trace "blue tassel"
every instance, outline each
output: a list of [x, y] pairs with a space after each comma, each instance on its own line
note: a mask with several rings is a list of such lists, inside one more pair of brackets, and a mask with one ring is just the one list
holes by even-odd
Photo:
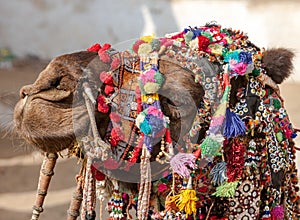
[[227, 139], [230, 138], [245, 134], [246, 130], [246, 127], [244, 123], [239, 117], [240, 116], [236, 115], [233, 111], [232, 113], [228, 107], [226, 110], [226, 112], [225, 127], [223, 133], [223, 134]]
[[223, 184], [227, 179], [227, 174], [226, 176], [227, 169], [226, 164], [227, 166], [226, 162], [222, 161], [218, 163], [217, 163], [212, 169], [210, 173], [212, 180], [211, 180], [214, 186], [219, 186], [223, 185]]

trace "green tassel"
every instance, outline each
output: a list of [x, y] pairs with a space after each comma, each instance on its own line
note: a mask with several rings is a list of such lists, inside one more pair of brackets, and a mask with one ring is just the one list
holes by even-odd
[[202, 151], [201, 152], [202, 155], [213, 156], [217, 156], [221, 155], [220, 152], [221, 144], [217, 141], [207, 136], [200, 146]]
[[213, 195], [219, 197], [234, 197], [236, 188], [237, 188], [239, 182], [237, 181], [233, 181], [235, 182], [226, 182], [220, 186], [219, 185], [216, 189], [216, 192], [211, 195]]

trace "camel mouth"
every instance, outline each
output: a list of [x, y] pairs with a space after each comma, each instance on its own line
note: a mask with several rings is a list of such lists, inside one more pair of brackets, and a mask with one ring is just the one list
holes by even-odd
[[60, 151], [70, 146], [74, 138], [74, 134], [72, 122], [72, 104], [73, 94], [71, 91], [67, 91], [55, 89], [50, 89], [33, 94], [24, 96], [16, 105], [14, 111], [14, 130], [19, 136], [25, 139], [31, 144], [40, 149], [47, 152], [51, 149], [55, 152]]

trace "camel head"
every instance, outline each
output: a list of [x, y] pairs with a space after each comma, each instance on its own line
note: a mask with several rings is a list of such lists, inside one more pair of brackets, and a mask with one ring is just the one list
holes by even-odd
[[[84, 133], [89, 126], [89, 120], [85, 104], [83, 100], [81, 87], [85, 77], [88, 77], [92, 88], [92, 93], [96, 96], [101, 87], [99, 79], [99, 72], [109, 69], [109, 65], [99, 60], [97, 53], [85, 51], [55, 57], [39, 75], [37, 79], [33, 84], [22, 87], [20, 91], [20, 101], [15, 105], [14, 118], [15, 130], [18, 135], [29, 143], [35, 146], [45, 152], [58, 152], [67, 148], [71, 147], [77, 135]], [[165, 82], [160, 91], [162, 107], [166, 115], [171, 118], [171, 127], [174, 139], [178, 140], [180, 135], [188, 130], [197, 111], [196, 107], [202, 98], [204, 94], [202, 87], [196, 84], [191, 72], [168, 60], [162, 60], [160, 63], [160, 71], [165, 75]], [[104, 137], [109, 120], [108, 114], [102, 113], [95, 111], [95, 115], [100, 135]]]
[[30, 143], [46, 152], [57, 152], [69, 147], [75, 139], [75, 133], [72, 121], [74, 120], [72, 112], [77, 112], [74, 117], [78, 116], [78, 120], [84, 122], [87, 120], [84, 106], [79, 105], [75, 106], [73, 104], [74, 93], [78, 82], [82, 74], [82, 69], [93, 62], [97, 54], [90, 52], [79, 52], [65, 55], [54, 58], [44, 70], [39, 75], [37, 79], [33, 84], [22, 87], [20, 91], [20, 101], [15, 105], [14, 120], [16, 133]]

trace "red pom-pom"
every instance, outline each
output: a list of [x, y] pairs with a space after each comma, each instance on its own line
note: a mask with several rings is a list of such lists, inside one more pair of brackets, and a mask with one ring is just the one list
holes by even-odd
[[208, 38], [204, 36], [198, 36], [198, 47], [200, 51], [206, 51], [207, 48], [210, 43], [210, 42], [209, 38]]
[[113, 147], [117, 146], [117, 145], [120, 140], [124, 140], [125, 137], [120, 127], [118, 126], [117, 126], [113, 128], [111, 132], [111, 144]]
[[104, 91], [106, 95], [108, 95], [112, 93], [113, 91], [114, 93], [114, 86], [110, 85], [106, 85], [105, 90]]
[[119, 58], [115, 58], [114, 60], [113, 58], [110, 69], [112, 70], [117, 69], [120, 65], [120, 59]]
[[105, 97], [103, 95], [99, 95], [97, 99], [98, 104], [97, 108], [98, 106], [98, 111], [103, 113], [107, 113], [109, 111], [109, 107], [106, 103], [105, 101]]
[[106, 43], [106, 44], [103, 45], [101, 49], [103, 50], [107, 50], [111, 48], [111, 45]]
[[118, 168], [119, 167], [119, 163], [116, 161], [110, 158], [108, 159], [104, 161], [103, 160], [103, 165], [106, 169], [113, 170]]
[[105, 51], [99, 50], [98, 54], [101, 61], [103, 61], [105, 63], [109, 63], [111, 59], [109, 55], [109, 53], [108, 55]]
[[141, 40], [137, 40], [133, 46], [132, 49], [135, 53], [138, 53], [138, 49], [141, 44], [145, 43], [145, 41]]
[[86, 50], [89, 51], [94, 52], [98, 52], [101, 48], [100, 44], [98, 43], [95, 44]]
[[104, 71], [100, 73], [100, 80], [104, 83], [109, 85], [113, 85], [113, 78], [110, 73]]
[[105, 179], [105, 174], [104, 174], [98, 170], [99, 165], [97, 164], [92, 164], [91, 166], [91, 170], [93, 175], [96, 180], [101, 181]]
[[111, 112], [110, 115], [110, 119], [113, 121], [111, 122], [119, 123], [121, 119], [120, 115], [114, 112]]

